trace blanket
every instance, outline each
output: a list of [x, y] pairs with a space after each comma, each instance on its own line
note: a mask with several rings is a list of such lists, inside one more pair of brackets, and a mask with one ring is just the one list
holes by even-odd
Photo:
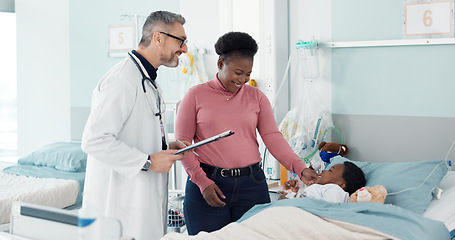
[[442, 222], [437, 221], [426, 218], [421, 215], [400, 207], [387, 204], [383, 204], [371, 202], [363, 203], [332, 203], [310, 198], [299, 198], [273, 202], [268, 204], [256, 205], [245, 214], [239, 221], [243, 221], [253, 216], [257, 213], [269, 207], [282, 206], [294, 206], [318, 216], [345, 222], [366, 226], [402, 239], [450, 239], [450, 235], [448, 230]]
[[439, 239], [450, 239], [449, 232], [443, 223], [429, 219], [411, 211], [395, 206], [376, 203], [331, 203], [320, 200], [308, 198], [300, 198], [277, 201], [267, 204], [257, 205], [248, 211], [238, 222], [230, 224], [220, 230], [210, 233], [202, 232], [195, 236], [190, 237], [174, 233], [166, 235], [162, 239], [229, 239], [223, 236], [234, 237], [240, 239], [290, 239], [294, 238], [315, 239]]
[[229, 240], [236, 239], [240, 240], [243, 239], [247, 240], [256, 239], [314, 239], [342, 239], [365, 240], [396, 239], [392, 236], [382, 233], [373, 229], [353, 224], [336, 221], [319, 217], [296, 207], [273, 207], [260, 212], [256, 215], [244, 221], [231, 223], [220, 230], [209, 233], [205, 232], [201, 232], [195, 236], [190, 236], [174, 233], [170, 233], [164, 236], [162, 240], [204, 239]]

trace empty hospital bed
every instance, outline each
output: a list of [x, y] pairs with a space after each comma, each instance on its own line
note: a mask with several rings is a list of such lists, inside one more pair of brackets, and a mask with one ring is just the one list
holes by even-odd
[[10, 215], [13, 201], [20, 201], [58, 208], [77, 208], [81, 206], [82, 200], [82, 194], [84, 183], [86, 161], [87, 155], [81, 151], [80, 143], [63, 143], [55, 143], [42, 147], [26, 157], [19, 159], [18, 164], [5, 168], [0, 173], [0, 224], [5, 224], [10, 222]]

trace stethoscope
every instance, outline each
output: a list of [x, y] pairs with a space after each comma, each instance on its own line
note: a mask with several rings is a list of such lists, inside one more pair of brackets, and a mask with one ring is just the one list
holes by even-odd
[[163, 111], [162, 108], [162, 97], [160, 92], [154, 80], [147, 76], [137, 61], [135, 56], [133, 56], [129, 51], [128, 53], [129, 55], [138, 69], [142, 76], [142, 82], [141, 80], [143, 90], [146, 97], [149, 103], [151, 102], [148, 98], [148, 94], [146, 94], [145, 82], [150, 82], [153, 87], [151, 88], [155, 91], [156, 103], [158, 111], [159, 112], [155, 112], [152, 106], [151, 105], [152, 111], [153, 112], [155, 113], [153, 114], [159, 118], [162, 140], [162, 148], [163, 150], [167, 149], [166, 136], [162, 119], [162, 115], [164, 112], [166, 108], [165, 104]]

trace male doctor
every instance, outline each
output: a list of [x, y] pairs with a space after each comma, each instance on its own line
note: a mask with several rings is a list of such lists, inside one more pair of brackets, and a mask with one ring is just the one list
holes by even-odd
[[91, 112], [85, 127], [82, 142], [82, 148], [88, 155], [83, 203], [83, 207], [95, 208], [99, 215], [118, 219], [122, 222], [123, 235], [139, 240], [158, 239], [166, 233], [167, 213], [168, 173], [172, 165], [178, 160], [183, 159], [185, 154], [173, 155], [177, 150], [186, 146], [177, 142], [168, 143], [164, 114], [164, 105], [160, 90], [155, 81], [157, 68], [162, 65], [170, 67], [177, 67], [179, 54], [187, 52], [186, 35], [183, 26], [185, 20], [181, 15], [164, 11], [158, 11], [150, 14], [144, 24], [142, 37], [137, 50], [130, 52], [126, 58], [117, 64], [103, 76], [93, 92]]

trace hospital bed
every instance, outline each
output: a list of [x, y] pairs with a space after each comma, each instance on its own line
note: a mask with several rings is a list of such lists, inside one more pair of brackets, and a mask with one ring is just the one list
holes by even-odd
[[[367, 180], [367, 186], [382, 185], [387, 189], [389, 194], [384, 204], [374, 203], [331, 203], [320, 200], [308, 198], [289, 199], [276, 201], [268, 204], [257, 205], [251, 209], [238, 221], [211, 233], [202, 232], [195, 236], [191, 236], [175, 233], [169, 233], [161, 239], [299, 239], [454, 239], [455, 229], [455, 172], [450, 170], [449, 162], [444, 160], [438, 161], [404, 162], [355, 162], [365, 173]], [[331, 163], [335, 164], [351, 160], [341, 157], [335, 157]], [[438, 200], [439, 189], [443, 189]]]
[[45, 146], [35, 151], [29, 155], [18, 160], [18, 164], [3, 169], [0, 173], [0, 225], [0, 229], [5, 230], [10, 220], [11, 209], [13, 202], [19, 201], [37, 204], [44, 206], [59, 208], [75, 209], [81, 206], [87, 155], [81, 151], [80, 143], [70, 143], [60, 142]]

